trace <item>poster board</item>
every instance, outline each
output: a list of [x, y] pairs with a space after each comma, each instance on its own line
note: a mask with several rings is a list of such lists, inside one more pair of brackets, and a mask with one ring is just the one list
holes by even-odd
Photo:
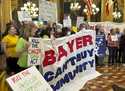
[[41, 55], [42, 57], [41, 52], [41, 46], [42, 48], [40, 41], [42, 39], [38, 38], [32, 38], [34, 37], [30, 38], [29, 37], [29, 41], [31, 44], [28, 50], [29, 51], [28, 54], [28, 66], [37, 65], [41, 65]]
[[52, 22], [56, 22], [57, 24], [58, 20], [58, 15], [57, 8], [57, 4], [58, 3], [49, 1], [43, 0], [39, 0], [39, 20], [47, 21]]
[[27, 12], [25, 11], [19, 11], [17, 12], [18, 14], [18, 18], [20, 22], [25, 21], [32, 21], [31, 15]]
[[23, 71], [21, 71], [21, 72], [14, 75], [6, 79], [13, 91], [54, 91], [52, 89], [42, 76], [40, 72], [37, 70], [35, 66], [31, 67]]

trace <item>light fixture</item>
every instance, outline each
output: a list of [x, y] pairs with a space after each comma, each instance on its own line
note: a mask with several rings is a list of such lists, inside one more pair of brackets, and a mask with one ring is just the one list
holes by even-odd
[[118, 19], [121, 18], [122, 15], [119, 9], [118, 1], [116, 1], [118, 0], [114, 1], [114, 12], [112, 14], [114, 19]]
[[117, 19], [121, 18], [122, 15], [120, 11], [114, 11], [112, 15], [113, 15], [113, 18]]
[[81, 5], [77, 2], [76, 1], [76, 0], [75, 1], [71, 3], [70, 8], [72, 11], [76, 11], [80, 9], [81, 7]]
[[37, 18], [38, 16], [38, 10], [39, 10], [36, 5], [36, 4], [33, 3], [29, 1], [27, 3], [26, 2], [22, 8], [21, 6], [21, 11], [26, 11], [30, 14], [32, 18]]
[[[91, 11], [92, 15], [96, 15], [100, 10], [95, 4], [92, 4], [91, 7]], [[90, 11], [89, 12], [88, 8], [86, 4], [85, 7], [83, 10], [84, 13], [88, 15], [88, 14]]]

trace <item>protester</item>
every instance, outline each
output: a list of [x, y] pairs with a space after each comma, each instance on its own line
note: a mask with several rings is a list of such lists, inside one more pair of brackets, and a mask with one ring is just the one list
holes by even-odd
[[109, 52], [109, 54], [108, 61], [109, 65], [114, 65], [112, 64], [116, 63], [117, 59], [117, 55], [118, 43], [118, 38], [114, 29], [111, 29], [110, 32], [110, 34], [108, 34], [107, 39], [107, 44]]
[[19, 70], [19, 66], [17, 64], [18, 59], [18, 55], [16, 54], [16, 50], [15, 50], [18, 39], [18, 38], [17, 34], [16, 36], [17, 32], [16, 28], [12, 25], [11, 24], [8, 28], [8, 34], [7, 35], [3, 37], [2, 42], [4, 45], [4, 50], [6, 57], [7, 69], [7, 73], [11, 75], [18, 72]]
[[96, 62], [98, 66], [103, 66], [104, 64], [104, 60], [106, 49], [106, 40], [104, 32], [104, 29], [100, 27], [100, 29], [96, 30], [96, 45], [97, 49], [95, 50], [97, 50], [96, 57], [97, 57]]
[[[117, 58], [117, 63], [120, 64], [121, 62], [121, 50], [122, 50], [119, 46], [117, 49], [117, 56], [118, 60]], [[120, 41], [121, 33], [119, 28], [117, 28], [115, 29], [116, 33], [116, 34], [118, 38], [118, 44], [120, 44]]]
[[[27, 30], [24, 30], [23, 34], [19, 39], [16, 46], [16, 51], [18, 55], [19, 53], [19, 59], [17, 63], [21, 68], [21, 70], [23, 70], [28, 67], [27, 63], [28, 57], [28, 49], [30, 45], [30, 43], [28, 41], [29, 37], [31, 37], [35, 36], [35, 31], [31, 31], [34, 30], [30, 27], [27, 27]], [[30, 26], [30, 25], [31, 24], [27, 25]]]
[[125, 30], [124, 28], [123, 33], [120, 38], [120, 42], [119, 46], [121, 50], [122, 62], [123, 66], [125, 66]]

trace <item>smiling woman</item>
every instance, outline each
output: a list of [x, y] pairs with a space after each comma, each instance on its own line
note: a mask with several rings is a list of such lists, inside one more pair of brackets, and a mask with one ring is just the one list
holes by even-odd
[[2, 42], [5, 46], [4, 47], [4, 51], [6, 56], [7, 70], [8, 74], [11, 75], [18, 72], [19, 70], [19, 68], [17, 64], [18, 56], [17, 56], [15, 48], [18, 40], [18, 36], [16, 34], [17, 32], [15, 27], [13, 26], [9, 26], [9, 30], [7, 35], [3, 37]]

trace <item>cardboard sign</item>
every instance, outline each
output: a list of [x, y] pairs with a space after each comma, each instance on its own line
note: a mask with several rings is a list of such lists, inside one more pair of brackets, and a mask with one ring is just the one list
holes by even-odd
[[77, 24], [76, 24], [78, 28], [80, 25], [80, 24], [84, 23], [84, 17], [79, 17], [81, 16], [77, 17]]
[[39, 0], [39, 19], [45, 21], [58, 22], [58, 18], [57, 9], [57, 3], [51, 2], [52, 1]]
[[42, 76], [40, 72], [33, 66], [33, 67], [27, 69], [8, 78], [6, 79], [13, 91], [54, 91], [52, 89]]
[[70, 17], [68, 15], [67, 18], [64, 18], [63, 23], [63, 27], [66, 27], [71, 28], [72, 26], [72, 22]]
[[27, 12], [25, 11], [19, 11], [17, 12], [18, 14], [18, 18], [20, 22], [25, 21], [32, 21], [31, 15]]
[[40, 40], [42, 39], [38, 38], [29, 38], [29, 43], [30, 41], [31, 45], [28, 50], [29, 50], [28, 55], [28, 66], [37, 65], [41, 65], [41, 47]]

